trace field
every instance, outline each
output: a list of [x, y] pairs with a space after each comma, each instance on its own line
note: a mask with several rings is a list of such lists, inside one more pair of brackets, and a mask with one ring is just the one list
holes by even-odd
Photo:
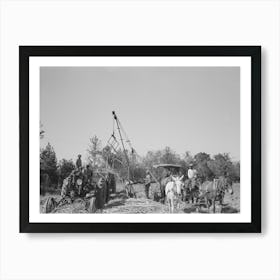
[[[146, 199], [144, 191], [144, 186], [141, 184], [134, 185], [136, 196], [136, 198], [128, 198], [125, 194], [123, 185], [119, 184], [117, 186], [117, 193], [111, 195], [109, 202], [104, 207], [103, 213], [112, 214], [110, 213], [137, 214], [168, 213], [168, 208], [167, 204], [163, 204], [150, 199]], [[240, 213], [240, 184], [234, 184], [233, 187], [234, 193], [230, 195], [226, 193], [223, 206], [221, 207], [217, 205], [216, 210], [217, 213]], [[78, 197], [73, 203], [66, 203], [54, 211], [54, 213], [89, 213], [86, 209], [86, 201]], [[175, 213], [197, 213], [198, 209], [190, 203], [182, 202], [175, 211]], [[51, 195], [58, 201], [60, 198], [59, 194], [47, 194], [40, 197], [40, 211], [44, 213], [44, 204], [47, 198]], [[153, 197], [155, 192], [160, 192], [156, 184], [153, 184], [150, 189], [150, 196]], [[204, 213], [208, 213], [207, 208], [203, 207], [198, 212]], [[210, 213], [213, 211], [210, 207]]]

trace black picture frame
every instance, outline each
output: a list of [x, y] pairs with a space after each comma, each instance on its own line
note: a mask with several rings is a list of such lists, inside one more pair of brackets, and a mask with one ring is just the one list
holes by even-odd
[[[19, 105], [20, 127], [20, 233], [27, 233], [117, 233], [215, 233], [261, 233], [261, 46], [19, 46]], [[251, 57], [251, 183], [251, 223], [33, 223], [29, 222], [29, 58], [34, 56], [179, 56], [246, 56]]]

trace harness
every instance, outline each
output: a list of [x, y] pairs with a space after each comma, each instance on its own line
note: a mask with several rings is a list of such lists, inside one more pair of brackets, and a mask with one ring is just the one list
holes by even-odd
[[181, 193], [177, 193], [177, 186], [175, 182], [172, 182], [173, 184], [172, 188], [168, 189], [166, 194], [170, 193], [171, 191], [175, 196], [179, 196], [178, 197], [182, 194]]
[[167, 194], [169, 194], [171, 191], [174, 195], [178, 192], [174, 190], [176, 187], [176, 186], [175, 182], [168, 182], [173, 184], [172, 188], [168, 189], [166, 193]]
[[[213, 191], [216, 191], [218, 193], [224, 191], [223, 184], [222, 185], [220, 179], [214, 179], [213, 182]], [[211, 184], [212, 183], [208, 184], [207, 183], [205, 190], [206, 193], [211, 191], [208, 190]]]
[[226, 183], [224, 179], [218, 178], [220, 179], [214, 179], [214, 183], [216, 184], [214, 184], [217, 195], [217, 196], [221, 196], [223, 197], [225, 193], [226, 188], [225, 187]]

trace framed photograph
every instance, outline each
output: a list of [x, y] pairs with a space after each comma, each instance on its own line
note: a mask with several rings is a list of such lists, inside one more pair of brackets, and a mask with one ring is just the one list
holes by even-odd
[[94, 232], [122, 233], [238, 232], [261, 232], [261, 46], [19, 46], [20, 148], [20, 232]]

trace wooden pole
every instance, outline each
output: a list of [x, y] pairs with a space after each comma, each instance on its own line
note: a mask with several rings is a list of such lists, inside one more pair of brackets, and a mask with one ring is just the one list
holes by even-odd
[[115, 111], [112, 111], [113, 116], [116, 122], [118, 131], [120, 136], [120, 138], [122, 145], [124, 153], [126, 158], [128, 171], [128, 179], [130, 182], [130, 175], [129, 160], [124, 144], [122, 135], [119, 123], [119, 121], [115, 113]]

